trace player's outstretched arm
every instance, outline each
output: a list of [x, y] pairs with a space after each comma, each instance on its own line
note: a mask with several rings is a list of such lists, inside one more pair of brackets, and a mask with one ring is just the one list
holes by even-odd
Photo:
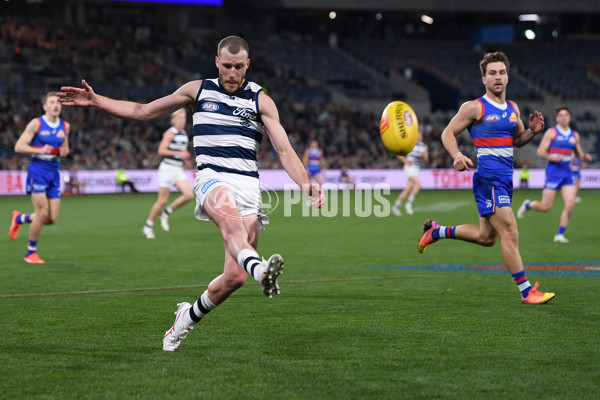
[[137, 121], [148, 121], [169, 114], [182, 107], [194, 101], [202, 81], [192, 81], [185, 84], [178, 89], [173, 93], [146, 104], [142, 104], [134, 102], [114, 99], [104, 96], [96, 94], [91, 86], [84, 80], [82, 80], [82, 88], [66, 86], [61, 87], [61, 91], [57, 93], [60, 102], [66, 106], [71, 106], [94, 107], [113, 116], [125, 119]]
[[291, 145], [284, 129], [280, 122], [278, 112], [275, 104], [271, 98], [262, 92], [259, 96], [261, 118], [264, 124], [272, 144], [280, 159], [285, 170], [295, 183], [299, 185], [305, 193], [312, 201], [315, 207], [322, 207], [324, 200], [324, 195], [318, 183], [310, 181], [303, 164], [294, 150]]

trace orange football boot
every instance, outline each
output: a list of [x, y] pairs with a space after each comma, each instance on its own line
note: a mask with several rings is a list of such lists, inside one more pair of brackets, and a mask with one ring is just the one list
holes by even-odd
[[19, 230], [21, 227], [23, 225], [16, 222], [16, 218], [21, 214], [20, 212], [16, 210], [12, 212], [11, 217], [11, 224], [9, 230], [9, 235], [12, 240], [16, 240], [18, 236]]
[[28, 256], [24, 257], [25, 262], [29, 263], [38, 264], [42, 264], [46, 262], [38, 257], [37, 251], [36, 253], [33, 253]]
[[423, 253], [428, 246], [438, 241], [432, 238], [432, 234], [434, 230], [440, 227], [435, 221], [431, 220], [427, 220], [424, 224], [423, 229], [423, 234], [419, 241], [418, 246], [418, 252]]
[[521, 294], [521, 299], [523, 303], [530, 304], [545, 304], [551, 300], [555, 297], [555, 293], [547, 292], [541, 292], [537, 290], [538, 282], [536, 282], [533, 288], [529, 292], [527, 297], [524, 298]]

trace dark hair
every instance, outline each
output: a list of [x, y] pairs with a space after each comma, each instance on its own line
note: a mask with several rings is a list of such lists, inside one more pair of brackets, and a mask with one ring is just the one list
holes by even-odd
[[228, 36], [223, 39], [219, 42], [217, 52], [217, 56], [220, 56], [221, 52], [224, 48], [228, 49], [230, 53], [234, 54], [238, 54], [240, 51], [245, 50], [249, 57], [249, 46], [247, 42], [242, 38], [238, 36]]
[[568, 112], [570, 115], [570, 109], [568, 107], [564, 106], [560, 106], [556, 108], [556, 113], [557, 115], [560, 111], [564, 110]]
[[488, 64], [494, 62], [502, 62], [505, 64], [507, 72], [508, 73], [510, 65], [509, 64], [508, 58], [505, 53], [501, 52], [492, 52], [484, 54], [484, 57], [480, 63], [480, 69], [483, 77], [486, 75], [487, 69]]

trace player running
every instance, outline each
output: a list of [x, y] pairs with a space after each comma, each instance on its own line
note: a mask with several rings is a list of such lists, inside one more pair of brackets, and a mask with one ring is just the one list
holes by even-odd
[[34, 208], [34, 214], [23, 214], [16, 210], [12, 212], [9, 235], [12, 240], [16, 240], [22, 225], [30, 223], [28, 247], [24, 259], [26, 263], [41, 264], [46, 262], [37, 254], [37, 243], [41, 233], [43, 225], [52, 225], [57, 221], [60, 207], [60, 157], [65, 157], [69, 152], [68, 136], [70, 129], [69, 123], [60, 118], [62, 106], [58, 99], [57, 93], [51, 92], [45, 96], [43, 103], [44, 115], [30, 121], [15, 144], [15, 152], [32, 156], [28, 171], [26, 182], [26, 193], [31, 194], [31, 198]]
[[503, 52], [486, 53], [480, 64], [482, 80], [487, 93], [478, 99], [464, 103], [456, 115], [442, 133], [442, 141], [446, 149], [454, 158], [454, 168], [459, 171], [465, 171], [474, 166], [473, 162], [459, 151], [456, 136], [468, 128], [477, 153], [478, 167], [473, 176], [473, 190], [480, 217], [480, 225], [440, 226], [436, 221], [427, 220], [423, 228], [424, 232], [418, 244], [418, 252], [423, 253], [427, 247], [441, 239], [457, 239], [485, 246], [493, 246], [499, 237], [501, 238], [501, 251], [506, 267], [510, 272], [521, 294], [521, 302], [529, 304], [544, 304], [554, 298], [556, 294], [537, 291], [538, 284], [532, 287], [527, 279], [518, 247], [518, 233], [516, 221], [511, 206], [513, 187], [513, 146], [521, 147], [533, 139], [544, 127], [544, 119], [542, 114], [536, 111], [535, 115], [529, 115], [529, 129], [525, 129], [516, 103], [506, 99], [506, 87], [508, 83], [509, 60]]

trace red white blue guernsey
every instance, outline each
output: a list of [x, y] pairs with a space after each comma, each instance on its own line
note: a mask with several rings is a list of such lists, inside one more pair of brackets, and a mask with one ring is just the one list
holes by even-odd
[[553, 127], [555, 134], [554, 138], [550, 144], [548, 150], [548, 154], [555, 156], [557, 155], [562, 157], [562, 159], [559, 163], [563, 164], [565, 167], [569, 165], [573, 158], [573, 152], [576, 144], [576, 140], [574, 132], [570, 128], [566, 131], [561, 130], [558, 126]]
[[33, 155], [28, 170], [26, 181], [26, 190], [27, 194], [34, 193], [45, 193], [50, 198], [60, 198], [60, 148], [64, 143], [66, 136], [66, 130], [65, 121], [59, 118], [55, 123], [51, 123], [43, 116], [38, 118], [40, 126], [31, 142], [31, 146], [38, 148], [48, 145], [52, 146], [50, 154], [37, 154]]
[[55, 162], [57, 167], [59, 166], [59, 151], [66, 137], [65, 121], [59, 118], [57, 122], [53, 123], [48, 122], [44, 116], [38, 117], [40, 126], [33, 139], [30, 145], [36, 148], [41, 148], [49, 144], [52, 148], [50, 154], [37, 154], [33, 156], [34, 159]]
[[321, 173], [320, 169], [320, 165], [321, 151], [319, 148], [309, 148], [308, 153], [308, 160], [307, 164], [309, 171], [310, 175], [315, 175]]
[[552, 190], [560, 190], [562, 186], [574, 184], [573, 178], [573, 174], [571, 170], [571, 162], [573, 159], [573, 154], [576, 143], [576, 139], [574, 131], [570, 128], [566, 131], [561, 130], [558, 126], [554, 126], [555, 135], [548, 148], [548, 155], [561, 156], [561, 161], [555, 162], [548, 162], [546, 169], [546, 179], [545, 188]]
[[514, 167], [513, 158], [513, 138], [518, 119], [517, 112], [511, 103], [499, 104], [490, 99], [486, 95], [475, 100], [480, 102], [482, 106], [482, 114], [479, 120], [469, 127], [469, 132], [476, 151], [478, 162], [477, 172], [484, 176], [512, 176]]

